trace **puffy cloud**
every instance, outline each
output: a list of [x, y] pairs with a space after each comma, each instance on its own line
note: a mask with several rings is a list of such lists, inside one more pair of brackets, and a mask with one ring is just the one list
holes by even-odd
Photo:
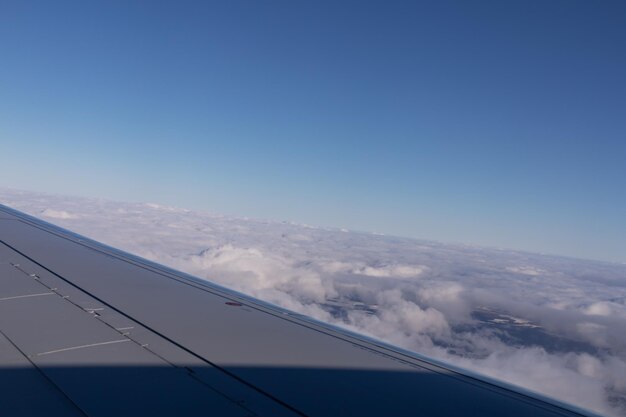
[[49, 218], [58, 219], [73, 219], [77, 217], [76, 215], [67, 212], [62, 210], [44, 209], [45, 210], [41, 211], [41, 216]]
[[507, 267], [506, 270], [512, 272], [526, 275], [535, 276], [541, 275], [544, 271], [540, 269], [530, 266], [513, 266], [511, 267]]
[[617, 316], [626, 317], [626, 306], [615, 302], [607, 301], [598, 301], [590, 304], [583, 309], [584, 313], [588, 315], [603, 316]]
[[316, 272], [302, 268], [294, 267], [293, 262], [278, 255], [266, 254], [255, 248], [246, 248], [236, 247], [231, 244], [226, 244], [207, 249], [178, 261], [181, 267], [196, 274], [229, 286], [240, 291], [251, 293], [256, 296], [264, 295], [269, 290], [275, 290], [295, 297], [303, 303], [309, 304], [314, 302], [321, 303], [330, 298], [336, 297], [337, 293], [330, 282], [324, 282]]
[[366, 275], [376, 277], [416, 277], [423, 273], [426, 268], [421, 266], [401, 265], [390, 265], [388, 266], [366, 266], [352, 270], [352, 273]]
[[358, 275], [363, 275], [373, 277], [385, 277], [408, 278], [417, 277], [425, 272], [428, 268], [422, 265], [391, 264], [375, 265], [370, 265], [363, 262], [347, 262], [333, 260], [319, 264], [325, 272], [334, 273], [343, 272]]
[[384, 340], [393, 344], [608, 415], [626, 415], [626, 265], [545, 256], [519, 252], [431, 242], [322, 228], [293, 223], [235, 218], [151, 204], [122, 203], [91, 199], [72, 198], [0, 189], [0, 201], [23, 211], [50, 219], [60, 225], [108, 244], [324, 321]]

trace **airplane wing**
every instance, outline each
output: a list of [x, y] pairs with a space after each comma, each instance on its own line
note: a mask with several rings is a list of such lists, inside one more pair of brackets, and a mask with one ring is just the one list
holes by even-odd
[[423, 357], [305, 317], [115, 249], [0, 205], [0, 412], [7, 416], [394, 416], [581, 416], [586, 412], [445, 366]]

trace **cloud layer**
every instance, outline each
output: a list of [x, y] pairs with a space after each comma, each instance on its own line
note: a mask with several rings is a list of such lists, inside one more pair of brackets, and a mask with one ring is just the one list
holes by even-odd
[[324, 321], [384, 340], [390, 343], [608, 415], [626, 415], [626, 265], [553, 257], [521, 252], [440, 243], [313, 227], [291, 223], [234, 218], [151, 204], [136, 204], [67, 197], [0, 189], [0, 202], [108, 244]]

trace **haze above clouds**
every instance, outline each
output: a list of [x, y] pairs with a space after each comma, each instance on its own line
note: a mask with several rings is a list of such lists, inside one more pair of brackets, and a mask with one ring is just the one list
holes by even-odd
[[303, 225], [224, 216], [152, 204], [127, 203], [0, 189], [0, 203], [4, 204], [118, 248], [192, 274], [320, 320], [384, 340], [396, 345], [608, 415], [626, 416], [626, 265], [400, 238]]

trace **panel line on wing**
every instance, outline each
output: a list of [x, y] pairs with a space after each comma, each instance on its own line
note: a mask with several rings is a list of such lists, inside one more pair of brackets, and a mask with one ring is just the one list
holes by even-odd
[[46, 292], [48, 293], [40, 293], [23, 295], [8, 297], [0, 298], [0, 302], [1, 301], [24, 298], [33, 297], [50, 295], [54, 295], [56, 293], [50, 292]]
[[35, 356], [42, 356], [50, 354], [73, 350], [86, 348], [98, 346], [119, 343], [132, 341], [129, 339], [123, 339], [121, 340], [117, 340], [97, 343], [77, 346], [65, 348], [39, 353]]

